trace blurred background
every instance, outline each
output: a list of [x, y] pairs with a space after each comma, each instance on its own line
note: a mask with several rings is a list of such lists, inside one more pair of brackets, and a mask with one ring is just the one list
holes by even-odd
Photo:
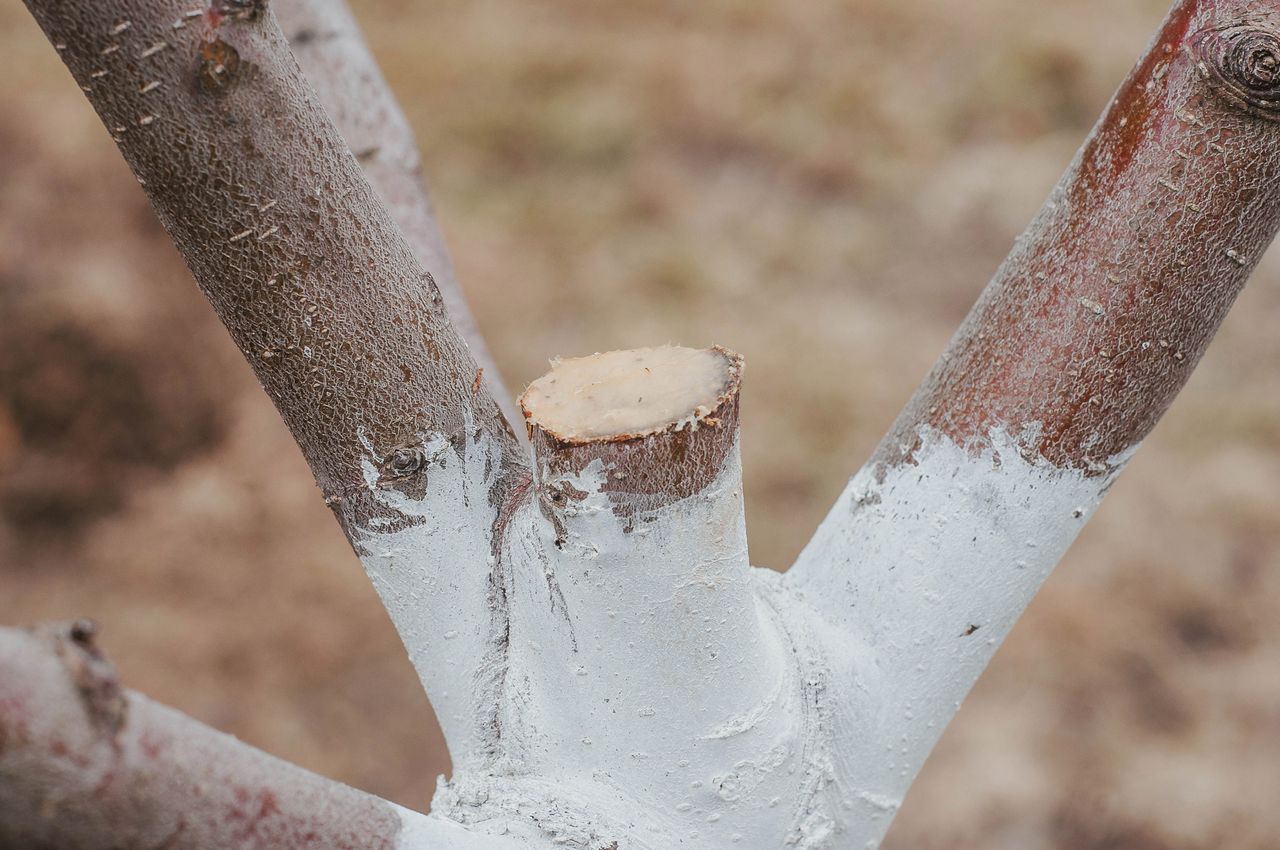
[[[513, 389], [541, 374], [549, 356], [663, 343], [727, 344], [748, 358], [743, 427], [753, 562], [784, 569], [888, 425], [1055, 180], [1166, 11], [1165, 0], [699, 0], [542, 0], [356, 0], [356, 13], [419, 135], [443, 226], [475, 311]], [[424, 807], [448, 756], [396, 636], [274, 411], [202, 299], [91, 109], [19, 3], [0, 5], [0, 599], [0, 623], [91, 615], [104, 625], [104, 642], [131, 685], [285, 758], [413, 807]], [[960, 850], [1276, 848], [1280, 843], [1280, 297], [1280, 251], [1268, 256], [1189, 386], [1009, 639], [928, 764], [892, 831], [889, 847]]]

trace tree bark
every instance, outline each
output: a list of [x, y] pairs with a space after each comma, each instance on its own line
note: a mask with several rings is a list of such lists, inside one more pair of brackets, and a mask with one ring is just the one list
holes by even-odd
[[201, 286], [293, 433], [330, 504], [383, 598], [440, 718], [455, 762], [489, 745], [474, 682], [484, 677], [480, 667], [502, 663], [502, 601], [493, 594], [495, 524], [528, 476], [527, 461], [445, 311], [438, 288], [420, 265], [300, 71], [272, 14], [260, 0], [216, 0], [200, 11], [178, 0], [109, 0], [93, 3], [28, 0], [29, 7], [102, 118]]
[[344, 0], [274, 0], [272, 5], [301, 69], [412, 249], [421, 266], [432, 274], [452, 324], [483, 371], [483, 381], [512, 425], [519, 422], [513, 396], [507, 390], [464, 296], [432, 208], [413, 131], [362, 37], [359, 27]]
[[374, 462], [377, 481], [408, 490], [420, 472], [412, 468], [424, 434], [480, 432], [495, 443], [508, 466], [520, 464], [517, 446], [457, 332], [450, 326], [438, 288], [416, 259], [306, 81], [264, 1], [218, 0], [198, 13], [177, 0], [111, 0], [99, 3], [29, 0], [28, 6], [99, 113], [199, 283], [294, 434], [327, 498], [349, 534], [387, 512], [370, 493], [368, 463]]
[[1069, 168], [871, 460], [851, 482], [787, 576], [787, 584], [828, 620], [871, 649], [883, 677], [883, 722], [875, 738], [903, 742], [899, 756], [858, 767], [866, 783], [897, 797], [915, 775], [949, 719], [1037, 589], [1096, 508], [1112, 481], [1182, 387], [1280, 223], [1280, 8], [1258, 0], [1180, 0]]
[[[437, 708], [458, 772], [437, 791], [436, 811], [482, 835], [520, 836], [527, 846], [615, 850], [696, 846], [809, 850], [877, 846], [931, 747], [1015, 619], [1184, 381], [1280, 221], [1280, 9], [1257, 0], [1183, 0], [871, 463], [856, 476], [787, 577], [748, 568], [736, 421], [740, 361], [722, 350], [654, 359], [653, 351], [599, 355], [592, 363], [640, 363], [581, 420], [556, 419], [546, 397], [587, 398], [614, 379], [600, 372], [552, 391], [560, 365], [523, 398], [536, 460], [530, 469], [426, 276], [300, 75], [271, 16], [257, 0], [215, 0], [207, 11], [185, 12], [170, 0], [27, 0], [114, 135], [200, 282], [289, 423], [387, 607]], [[109, 726], [120, 721], [110, 687], [86, 691]], [[656, 391], [671, 409], [647, 423], [642, 408]]]
[[997, 429], [1014, 438], [1025, 454], [1041, 457], [1055, 465], [1102, 475], [1149, 433], [1189, 377], [1280, 224], [1280, 78], [1266, 62], [1280, 58], [1275, 4], [1246, 0], [1199, 0], [1178, 3], [1033, 223], [1020, 238], [943, 356], [881, 447], [878, 460], [888, 464], [908, 458], [923, 426], [963, 445], [984, 444]]
[[169, 850], [298, 850], [320, 848], [359, 850], [455, 850], [509, 846], [501, 838], [477, 840], [457, 825], [411, 811], [288, 764], [120, 686], [113, 668], [95, 645], [91, 622], [43, 626], [31, 631], [0, 628], [0, 847], [28, 850], [141, 850], [160, 847]]

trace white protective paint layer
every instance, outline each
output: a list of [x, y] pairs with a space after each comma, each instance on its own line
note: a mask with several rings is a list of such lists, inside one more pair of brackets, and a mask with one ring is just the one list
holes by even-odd
[[516, 838], [477, 834], [458, 824], [433, 815], [426, 815], [390, 803], [394, 812], [400, 817], [401, 827], [396, 837], [396, 850], [522, 850], [536, 846]]
[[502, 719], [504, 760], [487, 771], [463, 771], [438, 789], [432, 810], [479, 830], [522, 835], [546, 845], [592, 848], [825, 848], [840, 816], [831, 792], [833, 727], [818, 686], [830, 678], [806, 624], [813, 614], [796, 610], [773, 573], [748, 567], [739, 458], [736, 446], [716, 481], [696, 495], [635, 516], [619, 516], [603, 486], [607, 472], [599, 460], [559, 482], [586, 496], [569, 504], [553, 522], [531, 504], [511, 525], [534, 533], [510, 535], [504, 561], [516, 566], [512, 577], [510, 659], [505, 681]]
[[363, 565], [390, 616], [438, 716], [456, 768], [478, 758], [491, 746], [486, 725], [494, 695], [476, 687], [489, 675], [494, 664], [492, 612], [488, 581], [494, 564], [490, 537], [497, 509], [489, 500], [500, 466], [499, 450], [486, 435], [477, 442], [469, 437], [478, 432], [467, 423], [465, 448], [459, 452], [444, 435], [424, 435], [420, 441], [428, 458], [425, 495], [418, 500], [377, 484], [379, 458], [370, 445], [364, 465], [366, 485], [397, 521], [410, 525], [390, 532], [388, 520], [377, 521], [354, 536], [354, 543]]
[[[1114, 459], [1107, 474], [1090, 475], [1024, 457], [1033, 434], [1016, 440], [998, 430], [981, 446], [961, 447], [935, 431], [923, 430], [911, 463], [857, 474], [789, 575], [748, 567], [737, 447], [714, 483], [701, 492], [658, 509], [632, 514], [618, 508], [604, 487], [609, 472], [599, 460], [553, 481], [543, 468], [537, 487], [584, 495], [557, 506], [527, 498], [507, 523], [497, 573], [488, 536], [471, 529], [492, 526], [493, 448], [469, 442], [461, 453], [442, 437], [428, 439], [427, 494], [416, 501], [390, 489], [378, 491], [384, 505], [416, 523], [394, 531], [366, 530], [358, 540], [363, 559], [436, 705], [450, 740], [468, 743], [454, 778], [439, 786], [431, 816], [483, 841], [507, 840], [517, 847], [657, 850], [670, 847], [818, 850], [877, 847], [930, 749], [1021, 611], [1096, 507], [1125, 458]], [[495, 620], [491, 574], [500, 578], [508, 619]], [[379, 459], [371, 455], [367, 474], [374, 489]], [[506, 641], [495, 654], [495, 627]]]
[[887, 812], [889, 817], [848, 821], [839, 847], [877, 847], [900, 801], [944, 728], [1022, 611], [1079, 532], [1132, 452], [1111, 460], [1104, 475], [1054, 467], [1039, 456], [1028, 460], [1023, 446], [1036, 445], [1033, 433], [1017, 440], [997, 429], [982, 446], [961, 447], [937, 431], [923, 428], [912, 462], [881, 470], [869, 465], [854, 477], [785, 580], [786, 586], [830, 624], [830, 639], [856, 642], [869, 653], [875, 670], [854, 673], [872, 688], [874, 715], [848, 718], [856, 726], [840, 734], [842, 777], [856, 798]]
[[[788, 684], [784, 648], [767, 604], [757, 595], [747, 557], [739, 453], [736, 444], [716, 480], [701, 492], [654, 511], [620, 517], [603, 485], [609, 472], [598, 459], [580, 473], [542, 482], [549, 487], [587, 493], [559, 512], [560, 531], [539, 513], [533, 545], [542, 558], [543, 571], [519, 574], [513, 598], [512, 667], [528, 677], [511, 685], [527, 689], [525, 754], [531, 765], [622, 788], [649, 811], [648, 819], [683, 838], [697, 837], [704, 846], [727, 845], [733, 835], [763, 834], [785, 828], [775, 812], [761, 818], [760, 811], [790, 783], [784, 778], [767, 776], [773, 767], [795, 759], [796, 713]], [[531, 551], [511, 560], [530, 560]]]

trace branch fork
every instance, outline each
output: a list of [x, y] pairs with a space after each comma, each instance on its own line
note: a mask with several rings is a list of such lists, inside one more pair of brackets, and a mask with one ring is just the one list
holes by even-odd
[[[915, 397], [785, 576], [750, 567], [746, 545], [738, 422], [742, 359], [724, 349], [650, 348], [560, 361], [520, 399], [529, 447], [507, 425], [505, 394], [461, 301], [421, 183], [411, 134], [340, 0], [276, 0], [295, 42], [296, 62], [270, 8], [225, 0], [194, 13], [172, 0], [25, 0], [115, 138], [202, 287], [288, 424], [397, 628], [441, 721], [456, 767], [424, 817], [279, 764], [130, 693], [122, 697], [87, 639], [0, 631], [0, 841], [68, 847], [133, 846], [231, 847], [193, 790], [206, 788], [279, 831], [270, 847], [306, 846], [300, 824], [340, 836], [324, 846], [586, 848], [875, 848], [918, 769], [1013, 623], [1179, 390], [1280, 223], [1280, 9], [1254, 0], [1181, 0]], [[85, 692], [108, 708], [82, 711]]]

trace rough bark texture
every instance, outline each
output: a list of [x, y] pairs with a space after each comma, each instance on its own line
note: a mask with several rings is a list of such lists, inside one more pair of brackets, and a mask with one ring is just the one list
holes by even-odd
[[450, 325], [437, 287], [419, 264], [303, 77], [266, 3], [217, 1], [199, 10], [176, 0], [112, 0], [85, 4], [66, 0], [31, 0], [27, 4], [106, 124], [199, 283], [276, 404], [347, 530], [387, 511], [371, 497], [363, 463], [372, 454], [381, 468], [380, 481], [411, 490], [419, 473], [420, 434], [480, 430], [501, 446], [514, 464], [518, 447], [457, 333]]
[[301, 850], [307, 848], [378, 850], [414, 846], [425, 849], [474, 846], [457, 826], [420, 815], [283, 762], [123, 688], [95, 643], [91, 625], [83, 621], [72, 625], [44, 626], [31, 631], [0, 629], [0, 847], [16, 850], [151, 850], [155, 848], [190, 850]]
[[1280, 8], [1259, 0], [1191, 0], [1178, 3], [1034, 222], [1021, 237], [948, 349], [882, 446], [878, 459], [891, 463], [909, 455], [922, 423], [961, 443], [984, 442], [993, 427], [1019, 438], [1026, 450], [1055, 464], [1098, 472], [1147, 435], [1185, 383], [1280, 224]]
[[505, 665], [506, 612], [500, 589], [504, 567], [495, 557], [499, 521], [526, 492], [527, 460], [448, 317], [435, 284], [422, 268], [305, 79], [265, 2], [220, 0], [196, 9], [177, 0], [112, 0], [90, 4], [57, 0], [31, 0], [27, 4], [108, 127], [202, 288], [280, 411], [387, 607], [436, 708], [456, 763], [493, 748], [493, 692], [483, 684]]
[[[738, 360], [714, 409], [641, 434], [575, 441], [530, 425], [537, 466], [530, 472], [431, 286], [299, 75], [269, 14], [251, 0], [220, 0], [191, 14], [160, 0], [111, 0], [107, 5], [27, 0], [118, 140], [206, 291], [282, 411], [341, 517], [438, 708], [458, 771], [437, 793], [435, 809], [489, 843], [511, 835], [531, 847], [813, 849], [877, 846], [927, 753], [1009, 628], [1188, 374], [1280, 219], [1280, 8], [1254, 0], [1183, 0], [872, 463], [857, 476], [787, 577], [748, 567], [737, 437]], [[108, 762], [147, 709], [118, 691], [87, 649], [79, 718]], [[58, 764], [58, 746], [34, 725], [28, 702], [0, 701], [0, 761], [42, 745], [34, 764]], [[63, 773], [36, 787], [85, 787], [86, 775]], [[31, 772], [1, 785], [27, 795]], [[178, 753], [210, 770], [206, 751]], [[16, 657], [35, 655], [22, 638]]]
[[306, 77], [423, 267], [432, 275], [452, 323], [483, 370], [484, 382], [511, 423], [519, 422], [513, 397], [507, 390], [466, 301], [435, 218], [428, 190], [424, 180], [418, 146], [411, 128], [362, 37], [357, 22], [343, 0], [274, 0], [271, 6]]
[[[1027, 232], [1021, 237], [951, 344], [869, 463], [856, 475], [785, 579], [786, 587], [874, 660], [856, 675], [877, 677], [874, 714], [857, 722], [872, 741], [893, 742], [891, 758], [866, 749], [851, 761], [844, 780], [891, 804], [890, 815], [949, 720], [1026, 605], [1101, 501], [1113, 479], [1182, 387], [1280, 222], [1280, 7], [1256, 0], [1183, 0], [1178, 3]], [[872, 846], [890, 819], [853, 825], [850, 834]]]

